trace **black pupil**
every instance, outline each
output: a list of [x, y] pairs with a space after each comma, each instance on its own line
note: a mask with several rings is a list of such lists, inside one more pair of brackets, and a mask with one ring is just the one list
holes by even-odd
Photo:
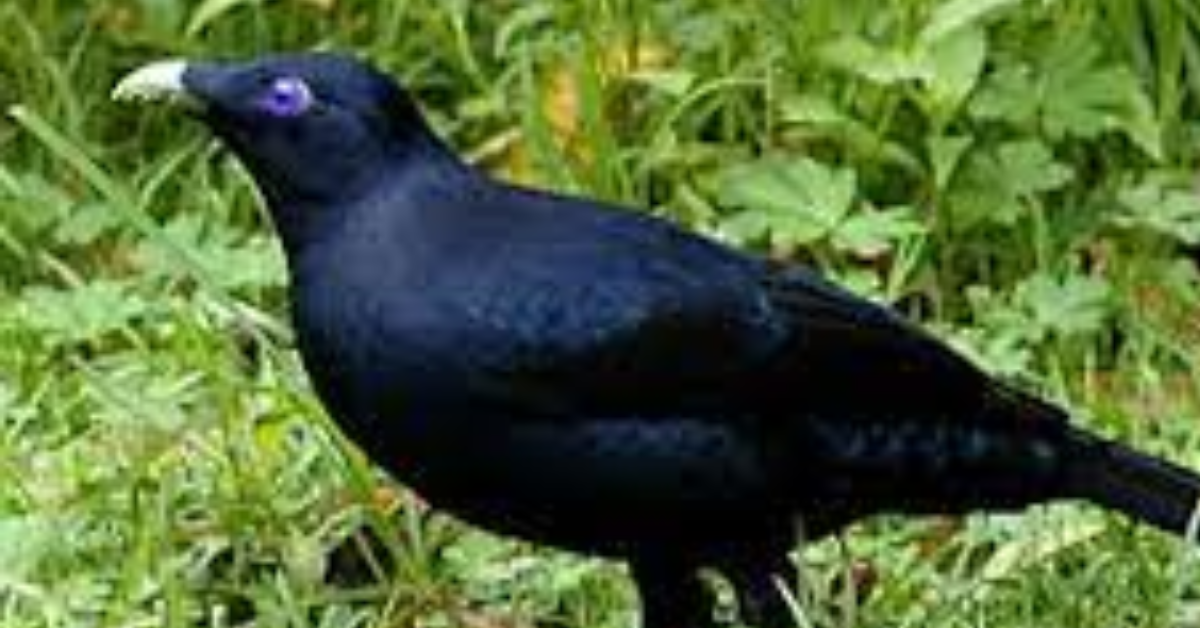
[[279, 114], [293, 114], [303, 108], [306, 94], [304, 86], [293, 79], [279, 79], [272, 86], [268, 95], [269, 107]]

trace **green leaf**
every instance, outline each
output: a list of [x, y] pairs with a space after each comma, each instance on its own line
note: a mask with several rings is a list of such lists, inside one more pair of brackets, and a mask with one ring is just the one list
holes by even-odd
[[856, 209], [856, 178], [853, 171], [829, 167], [806, 157], [790, 160], [771, 158], [730, 169], [722, 179], [719, 193], [722, 204], [743, 209], [722, 223], [721, 229], [737, 238], [745, 240], [767, 236], [774, 247], [789, 249], [826, 241], [835, 249], [864, 257], [875, 257], [891, 250], [898, 242], [923, 232], [925, 228], [911, 207], [894, 207], [878, 211], [865, 208]]
[[1118, 191], [1118, 199], [1125, 211], [1114, 218], [1113, 222], [1119, 226], [1134, 229], [1143, 229], [1193, 246], [1200, 245], [1200, 195], [1188, 188], [1170, 188], [1156, 181], [1150, 180]]
[[1038, 273], [1018, 285], [1015, 292], [1015, 300], [1030, 313], [1034, 325], [1064, 336], [1093, 333], [1099, 330], [1110, 311], [1110, 285], [1105, 281], [1096, 277], [1080, 275], [1069, 275], [1062, 279], [1056, 279], [1044, 273]]
[[123, 224], [118, 215], [109, 208], [101, 203], [83, 203], [69, 210], [55, 227], [54, 232], [54, 240], [59, 243], [75, 245], [85, 245], [93, 243], [102, 236]]
[[1056, 160], [1044, 143], [1034, 140], [1017, 140], [973, 153], [967, 158], [962, 175], [950, 188], [950, 206], [960, 227], [964, 229], [978, 223], [1011, 225], [1023, 215], [1029, 203], [1036, 203], [1040, 194], [1060, 189], [1074, 177], [1071, 167]]
[[986, 81], [972, 104], [972, 114], [979, 119], [1002, 120], [1029, 128], [1039, 128], [1052, 140], [1070, 137], [1092, 140], [1105, 132], [1113, 131], [1122, 133], [1151, 158], [1161, 159], [1161, 128], [1153, 113], [1153, 107], [1141, 84], [1126, 66], [1100, 60], [1101, 50], [1092, 32], [1085, 28], [1057, 37], [1048, 38], [1045, 49], [1036, 51], [1033, 66], [1013, 65], [1000, 70]]
[[890, 140], [882, 135], [873, 127], [842, 108], [830, 98], [817, 94], [804, 94], [783, 98], [780, 107], [780, 118], [783, 123], [805, 126], [808, 131], [837, 142], [849, 149], [856, 159], [877, 160], [887, 164], [897, 166], [914, 173], [922, 172], [920, 161], [903, 143]]
[[1042, 65], [1042, 123], [1050, 136], [1073, 135], [1083, 138], [1092, 138], [1106, 130], [1120, 126], [1120, 120], [1127, 112], [1132, 94], [1141, 94], [1141, 87], [1130, 72], [1122, 67], [1099, 64], [1100, 46], [1092, 37], [1077, 36], [1056, 37], [1056, 45], [1051, 46]]
[[199, 33], [216, 20], [235, 9], [245, 6], [262, 4], [263, 0], [204, 0], [192, 13], [185, 31], [188, 36], [193, 36]]
[[979, 572], [980, 580], [986, 583], [994, 583], [1002, 581], [1010, 581], [1021, 576], [1021, 572], [1031, 572], [1040, 564], [1049, 563], [1055, 556], [1087, 543], [1104, 532], [1106, 526], [1098, 520], [1081, 520], [1077, 518], [1066, 524], [1038, 528], [1035, 533], [1025, 535], [999, 546], [983, 565]]
[[1032, 347], [1044, 339], [1045, 331], [1031, 324], [1026, 313], [1012, 304], [1007, 294], [997, 292], [986, 286], [972, 285], [965, 292], [975, 318], [975, 324], [957, 331], [952, 340], [957, 348], [987, 367], [988, 371], [1000, 375], [1011, 377], [1027, 374], [1033, 361]]
[[900, 49], [882, 47], [856, 36], [847, 36], [835, 40], [821, 47], [818, 54], [825, 63], [851, 74], [880, 85], [891, 85], [904, 82], [923, 80], [929, 77], [930, 72], [920, 54]]
[[846, 250], [863, 257], [876, 257], [893, 249], [897, 242], [921, 234], [925, 229], [912, 208], [902, 206], [876, 211], [861, 211], [850, 216], [833, 232], [833, 245], [840, 250]]
[[33, 514], [0, 517], [0, 580], [6, 582], [18, 582], [31, 578], [46, 559], [52, 557], [56, 549], [61, 547], [61, 536], [68, 531], [47, 516]]
[[1014, 5], [1020, 4], [1023, 0], [951, 0], [942, 4], [935, 9], [929, 22], [920, 33], [919, 38], [926, 42], [935, 42], [952, 35], [964, 29], [976, 29], [987, 18]]
[[791, 160], [774, 157], [732, 168], [726, 171], [719, 181], [719, 199], [722, 204], [744, 210], [723, 225], [724, 229], [744, 238], [768, 236], [775, 245], [788, 248], [810, 244], [830, 234], [850, 210], [856, 193], [856, 178], [852, 170], [833, 169], [806, 157]]
[[[283, 261], [275, 246], [264, 238], [248, 238], [234, 231], [207, 220], [200, 214], [181, 214], [173, 219], [163, 230], [166, 237], [200, 265], [207, 276], [214, 278], [219, 288], [225, 291], [241, 289], [255, 289], [279, 285], [284, 275]], [[191, 274], [175, 263], [176, 255], [151, 242], [143, 242], [137, 250], [137, 258], [151, 276], [175, 279], [188, 278]]]
[[951, 179], [958, 170], [964, 155], [973, 142], [973, 138], [968, 136], [932, 136], [927, 141], [929, 160], [932, 167], [936, 186], [938, 190], [945, 190]]
[[120, 330], [150, 310], [151, 304], [140, 296], [133, 293], [128, 284], [105, 280], [98, 280], [66, 290], [56, 290], [41, 286], [28, 287], [22, 294], [20, 315], [29, 327], [44, 332], [53, 342], [65, 344], [99, 339], [104, 335]]
[[683, 98], [691, 92], [698, 81], [698, 77], [696, 73], [683, 69], [675, 68], [671, 69], [639, 70], [626, 77], [630, 80], [638, 82], [672, 97]]
[[1031, 126], [1036, 122], [1039, 109], [1038, 87], [1035, 81], [1035, 68], [1022, 64], [1015, 63], [1002, 67], [986, 77], [980, 89], [972, 100], [970, 108], [973, 117], [984, 121], [1000, 120], [1023, 126]]
[[802, 94], [785, 99], [782, 104], [780, 113], [782, 121], [792, 123], [818, 125], [839, 125], [857, 122], [836, 103], [828, 97], [818, 94]]
[[996, 150], [994, 165], [995, 172], [1007, 186], [1011, 194], [1016, 197], [1027, 197], [1039, 193], [1059, 189], [1073, 179], [1073, 170], [1068, 166], [1055, 160], [1053, 155], [1044, 143], [1030, 140], [1021, 140], [1002, 144]]
[[974, 90], [982, 72], [988, 48], [986, 32], [979, 28], [965, 28], [957, 31], [928, 45], [926, 52], [928, 70], [924, 84], [935, 114], [945, 122]]

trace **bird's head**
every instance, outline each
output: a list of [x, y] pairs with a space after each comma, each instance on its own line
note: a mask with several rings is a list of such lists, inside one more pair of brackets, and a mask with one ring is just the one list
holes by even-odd
[[144, 66], [123, 77], [112, 93], [117, 100], [144, 100], [167, 101], [185, 106], [211, 128], [250, 170], [269, 204], [319, 206], [334, 203], [370, 186], [370, 179], [387, 170], [389, 163], [402, 157], [417, 145], [435, 142], [412, 101], [387, 75], [351, 57], [329, 53], [306, 53], [267, 56], [243, 62], [161, 61]]

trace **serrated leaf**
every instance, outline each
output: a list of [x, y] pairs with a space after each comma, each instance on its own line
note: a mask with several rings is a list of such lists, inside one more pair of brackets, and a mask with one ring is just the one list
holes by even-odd
[[[743, 209], [742, 213], [727, 221], [724, 228], [754, 237], [768, 235], [775, 244], [785, 247], [803, 246], [824, 237], [832, 231], [850, 210], [856, 191], [856, 179], [853, 172], [845, 169], [833, 169], [805, 157], [798, 159], [769, 158], [730, 169], [720, 178], [719, 195], [722, 204]], [[762, 230], [756, 234], [751, 234], [752, 228]]]
[[19, 582], [31, 577], [37, 570], [40, 564], [53, 553], [54, 548], [59, 547], [64, 529], [46, 517], [35, 515], [9, 516], [0, 518], [0, 580], [7, 582]]
[[970, 356], [986, 366], [990, 372], [1007, 376], [1016, 376], [1028, 373], [1033, 357], [1032, 347], [1045, 339], [1046, 331], [1032, 324], [1027, 313], [1010, 301], [1008, 294], [997, 293], [987, 286], [973, 285], [965, 291], [976, 320], [974, 325], [960, 330], [954, 337], [956, 344]]
[[1014, 63], [1000, 68], [987, 77], [971, 102], [970, 111], [975, 118], [983, 120], [1001, 120], [1020, 125], [1030, 125], [1036, 120], [1039, 104], [1036, 94], [1038, 88], [1035, 82], [1035, 70], [1028, 66]]
[[1033, 324], [1064, 336], [1097, 332], [1110, 312], [1110, 285], [1103, 280], [1092, 276], [1070, 275], [1062, 279], [1056, 279], [1040, 272], [1018, 285], [1015, 294], [1015, 301], [1030, 312]]
[[1161, 128], [1153, 112], [1153, 107], [1141, 84], [1127, 66], [1101, 61], [1101, 49], [1090, 30], [1083, 30], [1048, 39], [1045, 50], [1037, 51], [1034, 66], [1015, 65], [1001, 69], [986, 80], [970, 107], [974, 116], [981, 119], [1003, 120], [1028, 128], [1039, 128], [1052, 140], [1070, 137], [1093, 139], [1106, 131], [1120, 132], [1149, 156], [1158, 160], [1162, 155]]
[[833, 169], [806, 157], [796, 159], [767, 158], [763, 160], [734, 167], [725, 173], [720, 183], [720, 199], [725, 204], [780, 213], [794, 211], [800, 211], [822, 217], [830, 222], [847, 213], [853, 199], [855, 188], [855, 177], [851, 171]]
[[1040, 194], [1059, 189], [1073, 178], [1073, 170], [1067, 165], [1057, 161], [1044, 143], [1034, 140], [1018, 140], [999, 145], [988, 150], [972, 152], [966, 160], [961, 177], [951, 186], [948, 205], [961, 227], [966, 228], [981, 222], [1011, 226], [1026, 210], [1026, 206]]
[[1188, 245], [1200, 245], [1200, 195], [1189, 189], [1172, 189], [1153, 181], [1145, 181], [1133, 187], [1123, 189], [1118, 192], [1118, 199], [1126, 211], [1114, 218], [1114, 223], [1122, 227], [1144, 229], [1179, 241]]
[[1014, 196], [1021, 197], [1054, 190], [1060, 188], [1073, 178], [1073, 172], [1069, 166], [1055, 160], [1053, 155], [1044, 143], [1030, 140], [1023, 140], [1001, 144], [996, 151], [997, 174], [1001, 176]]
[[895, 207], [877, 211], [864, 211], [851, 215], [834, 230], [833, 241], [835, 248], [852, 252], [862, 257], [876, 257], [893, 249], [898, 242], [922, 233], [925, 227], [918, 219], [914, 210], [910, 207]]
[[[180, 214], [163, 228], [164, 233], [178, 249], [184, 250], [223, 290], [254, 289], [278, 285], [284, 274], [282, 259], [273, 245], [263, 238], [248, 238], [194, 214]], [[179, 268], [174, 251], [168, 251], [152, 242], [143, 242], [136, 252], [137, 261], [153, 276], [176, 278], [187, 277], [187, 270]]]
[[29, 327], [45, 333], [53, 341], [59, 343], [70, 343], [94, 340], [121, 329], [150, 310], [151, 304], [140, 296], [132, 292], [129, 285], [108, 280], [98, 280], [69, 289], [57, 290], [41, 286], [30, 287], [23, 291], [20, 303], [20, 315]]
[[85, 203], [67, 212], [62, 219], [55, 227], [53, 234], [54, 240], [59, 243], [74, 245], [86, 245], [92, 243], [109, 231], [123, 224], [116, 213], [101, 203]]
[[1058, 39], [1058, 45], [1051, 46], [1042, 65], [1043, 77], [1041, 94], [1042, 122], [1050, 136], [1073, 135], [1083, 138], [1092, 138], [1111, 127], [1128, 102], [1129, 94], [1139, 92], [1141, 87], [1126, 70], [1113, 66], [1102, 66], [1097, 63], [1100, 52], [1099, 45], [1089, 37], [1068, 36]]

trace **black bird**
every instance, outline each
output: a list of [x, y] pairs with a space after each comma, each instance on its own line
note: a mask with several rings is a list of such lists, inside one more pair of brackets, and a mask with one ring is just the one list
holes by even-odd
[[288, 256], [294, 321], [300, 353], [323, 404], [352, 439], [436, 506], [484, 528], [570, 549], [627, 559], [640, 593], [647, 628], [697, 627], [712, 624], [710, 600], [696, 570], [713, 567], [731, 579], [746, 620], [766, 626], [791, 625], [772, 576], [786, 574], [798, 524], [811, 539], [876, 513], [958, 513], [1074, 498], [1089, 500], [1175, 533], [1185, 532], [1200, 493], [1200, 478], [1190, 471], [1073, 428], [1062, 410], [994, 380], [899, 315], [829, 284], [803, 267], [776, 265], [632, 209], [503, 184], [466, 165], [434, 135], [402, 88], [366, 63], [334, 54], [287, 54], [240, 62], [159, 62], [132, 73], [117, 86], [115, 96], [182, 100], [245, 163], [266, 201]]

